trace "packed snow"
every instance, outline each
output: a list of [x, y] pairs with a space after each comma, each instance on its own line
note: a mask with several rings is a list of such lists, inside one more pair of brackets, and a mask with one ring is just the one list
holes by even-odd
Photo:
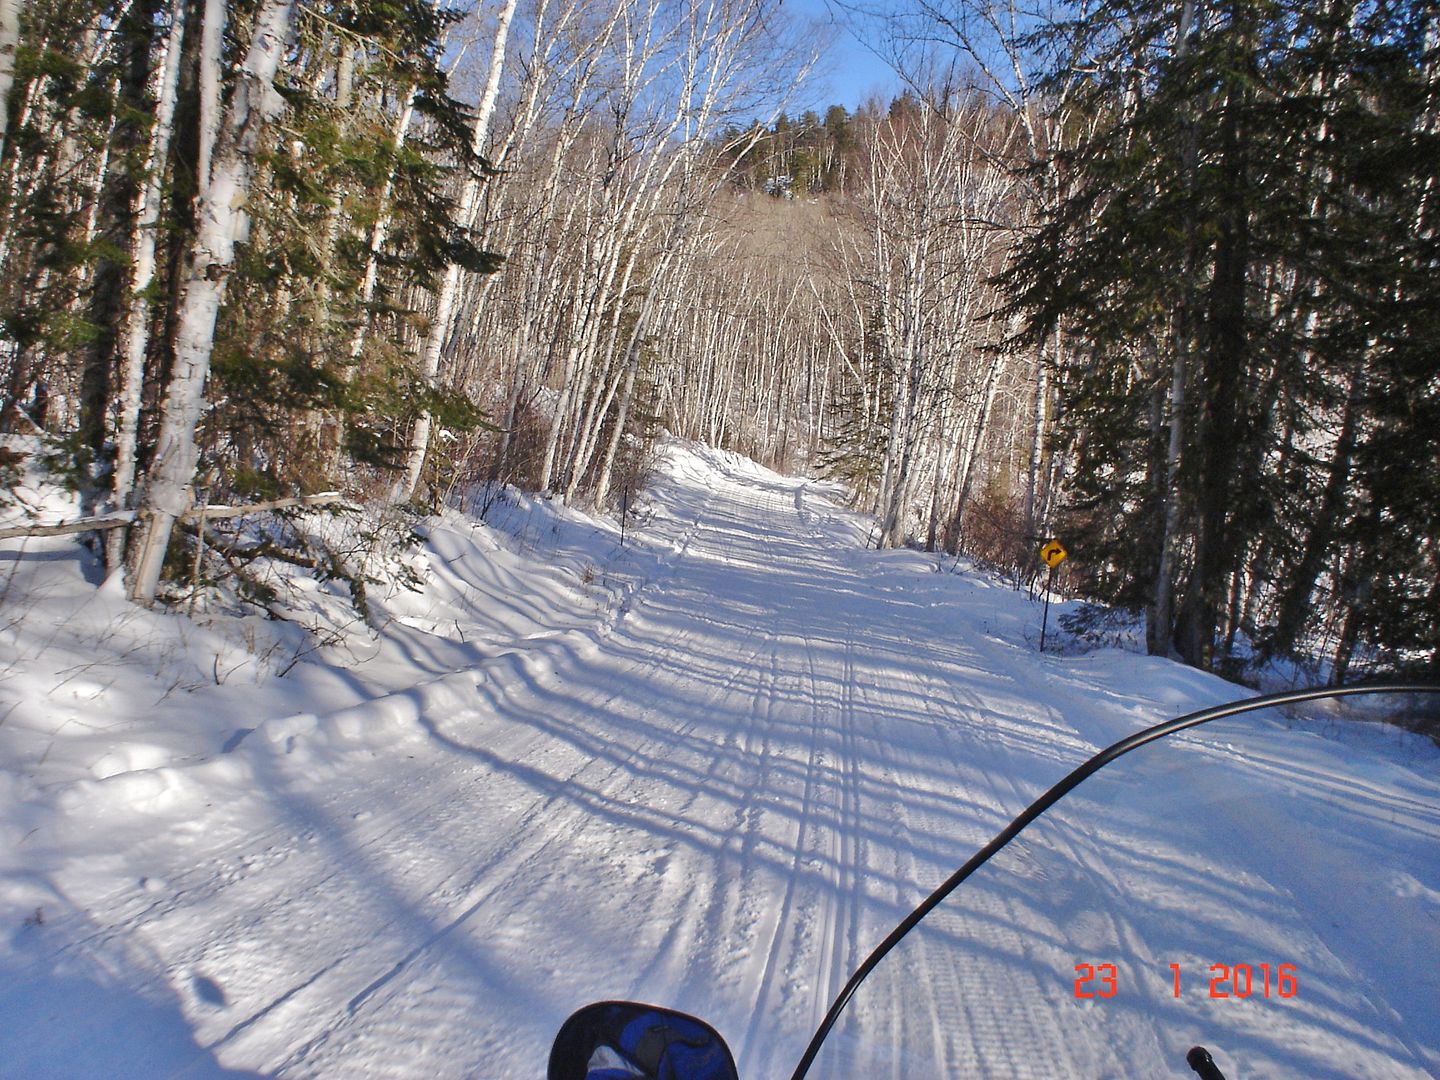
[[[294, 620], [135, 608], [67, 536], [0, 543], [0, 1077], [541, 1077], [553, 1033], [576, 1006], [611, 997], [655, 1002], [702, 1015], [730, 1041], [744, 1080], [789, 1076], [822, 1012], [853, 968], [899, 919], [1036, 796], [1099, 748], [1162, 719], [1249, 693], [1210, 675], [1120, 649], [1038, 651], [1040, 600], [948, 558], [866, 547], [873, 526], [821, 482], [780, 476], [734, 455], [672, 442], [620, 535], [620, 523], [507, 491], [488, 503], [483, 521], [458, 509], [428, 522], [422, 546], [389, 556], [420, 585], [372, 585], [368, 622], [352, 614], [340, 585], [295, 578], [278, 602]], [[1192, 736], [1076, 796], [1049, 830], [1001, 859], [868, 984], [814, 1075], [1188, 1076], [1176, 1029], [1208, 1045], [1229, 1076], [1440, 1076], [1440, 751], [1416, 735], [1323, 714]], [[1210, 964], [1298, 965], [1299, 993], [1225, 1002], [1203, 997]], [[1123, 982], [1113, 999], [1075, 1000], [1076, 964], [1116, 964]], [[21, 490], [42, 518], [76, 514], [58, 488]], [[1183, 965], [1185, 993], [1170, 995], [1170, 962]]]

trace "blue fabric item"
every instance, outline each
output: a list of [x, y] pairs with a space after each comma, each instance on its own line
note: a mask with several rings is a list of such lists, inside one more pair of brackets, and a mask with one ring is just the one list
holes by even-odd
[[598, 1002], [578, 1010], [564, 1022], [553, 1043], [547, 1069], [547, 1080], [738, 1080], [733, 1059], [721, 1036], [699, 1020], [673, 1010], [631, 1002]]
[[658, 1013], [646, 1013], [629, 1022], [622, 1031], [617, 1050], [657, 1080], [732, 1080], [733, 1075], [728, 1054], [704, 1026], [676, 1015]]

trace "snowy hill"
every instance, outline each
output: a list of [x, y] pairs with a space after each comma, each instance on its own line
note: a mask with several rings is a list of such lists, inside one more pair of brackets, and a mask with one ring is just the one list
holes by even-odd
[[[0, 544], [5, 589], [0, 686], [0, 1076], [538, 1077], [557, 1026], [580, 1003], [610, 997], [656, 1001], [703, 1015], [729, 1038], [746, 1080], [788, 1075], [814, 1025], [850, 970], [901, 916], [1040, 792], [1098, 748], [1167, 716], [1244, 696], [1242, 689], [1169, 662], [1112, 650], [1071, 656], [1037, 654], [1040, 605], [976, 573], [937, 573], [933, 556], [865, 549], [870, 522], [840, 509], [822, 484], [777, 476], [730, 454], [673, 445], [622, 546], [616, 524], [512, 496], [479, 524], [455, 513], [434, 522], [411, 562], [425, 588], [373, 596], [378, 629], [340, 624], [318, 652], [271, 621], [201, 620], [134, 609], [109, 584], [97, 590], [65, 538]], [[1305, 762], [1363, 761], [1381, 821], [1404, 821], [1404, 882], [1436, 920], [1401, 951], [1440, 956], [1440, 755], [1419, 738], [1365, 730], [1305, 737]], [[1390, 969], [1409, 986], [1327, 987], [1336, 1015], [1395, 996], [1432, 1008], [1440, 989], [1400, 957]], [[1440, 1069], [1440, 1041], [1405, 1045], [1361, 1020], [1377, 1075], [1412, 1076]], [[1153, 1075], [1149, 1047], [1119, 1041], [1111, 1075]], [[1251, 827], [1246, 840], [1318, 865], [1302, 844]], [[316, 611], [335, 609], [317, 588]]]

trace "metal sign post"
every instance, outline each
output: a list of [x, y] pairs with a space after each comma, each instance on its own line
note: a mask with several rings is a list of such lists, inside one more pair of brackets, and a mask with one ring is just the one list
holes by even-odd
[[1043, 654], [1048, 623], [1048, 613], [1054, 578], [1059, 565], [1069, 554], [1057, 539], [1050, 538], [1043, 543], [1039, 552], [1040, 558], [1049, 568], [1046, 582], [1041, 635], [1039, 649]]

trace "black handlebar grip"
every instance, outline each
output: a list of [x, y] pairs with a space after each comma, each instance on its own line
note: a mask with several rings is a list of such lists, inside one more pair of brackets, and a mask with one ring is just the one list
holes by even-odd
[[1203, 1080], [1225, 1080], [1223, 1073], [1219, 1070], [1208, 1051], [1204, 1047], [1195, 1046], [1186, 1054], [1186, 1061], [1190, 1068]]

